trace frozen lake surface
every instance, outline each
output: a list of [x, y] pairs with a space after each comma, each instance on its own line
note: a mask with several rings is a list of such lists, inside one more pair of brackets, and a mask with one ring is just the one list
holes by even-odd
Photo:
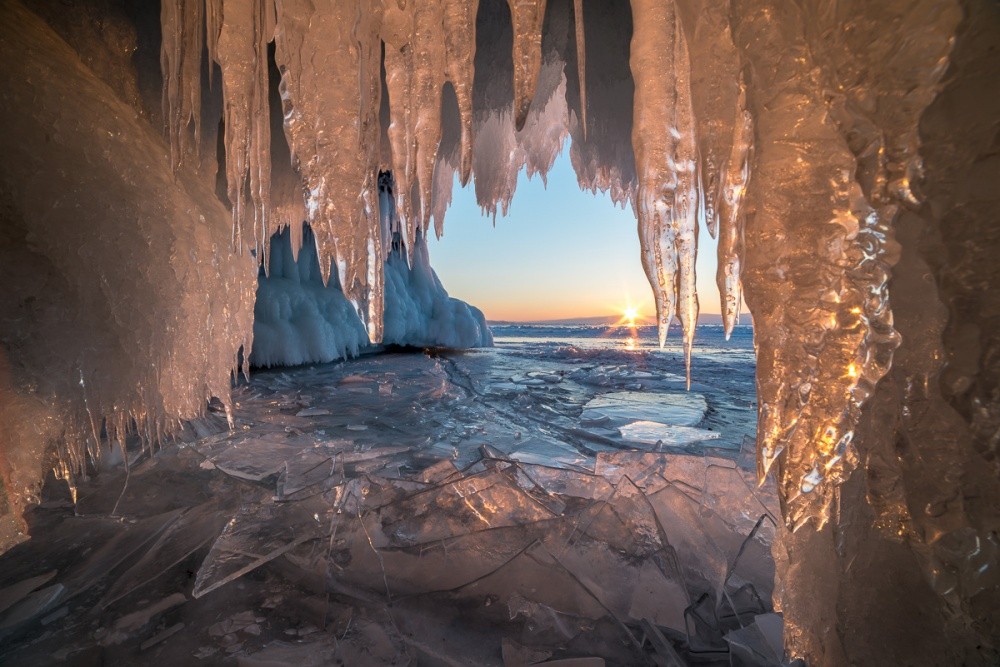
[[777, 509], [772, 486], [757, 488], [753, 475], [753, 355], [748, 328], [728, 342], [700, 331], [690, 392], [685, 389], [680, 349], [659, 350], [646, 339], [589, 329], [559, 330], [497, 326], [496, 348], [467, 351], [390, 351], [340, 363], [258, 371], [234, 390], [234, 429], [219, 410], [188, 424], [180, 440], [151, 455], [133, 443], [128, 471], [108, 466], [80, 485], [75, 502], [54, 479], [46, 489], [44, 502], [27, 516], [33, 538], [0, 556], [0, 661], [16, 664], [111, 664], [382, 665], [398, 664], [527, 665], [551, 659], [587, 658], [586, 665], [685, 664], [774, 664], [781, 653], [781, 622], [771, 606], [774, 566], [770, 554]]

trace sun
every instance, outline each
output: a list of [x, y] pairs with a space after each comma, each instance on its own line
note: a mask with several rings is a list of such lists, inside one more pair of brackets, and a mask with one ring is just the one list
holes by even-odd
[[623, 314], [623, 318], [627, 324], [631, 327], [635, 326], [637, 317], [639, 317], [639, 313], [637, 308], [632, 306], [627, 306], [624, 310]]

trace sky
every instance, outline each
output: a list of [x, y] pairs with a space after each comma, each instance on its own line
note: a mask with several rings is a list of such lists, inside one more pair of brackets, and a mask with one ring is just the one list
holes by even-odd
[[[655, 313], [651, 291], [641, 264], [636, 221], [630, 205], [624, 209], [615, 206], [608, 195], [581, 190], [569, 160], [568, 143], [547, 177], [547, 188], [537, 174], [531, 181], [522, 170], [507, 218], [497, 214], [495, 229], [491, 215], [482, 214], [475, 200], [473, 183], [463, 189], [456, 183], [451, 207], [447, 210], [443, 239], [437, 240], [432, 233], [429, 245], [431, 263], [450, 295], [480, 308], [489, 320], [533, 321], [622, 314], [629, 305], [648, 318]], [[702, 229], [697, 266], [698, 291], [702, 314], [720, 313], [715, 276], [716, 242]]]

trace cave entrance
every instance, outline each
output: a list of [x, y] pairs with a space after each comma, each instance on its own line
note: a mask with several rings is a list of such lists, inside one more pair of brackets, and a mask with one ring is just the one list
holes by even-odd
[[[765, 633], [749, 651], [780, 652], [781, 621], [771, 606], [774, 566], [770, 551], [778, 512], [773, 488], [755, 489], [754, 438], [756, 416], [752, 330], [744, 323], [728, 342], [712, 318], [697, 333], [692, 387], [686, 388], [679, 329], [660, 351], [654, 325], [641, 321], [652, 305], [640, 296], [648, 290], [641, 268], [628, 278], [638, 252], [632, 212], [579, 189], [565, 153], [549, 172], [547, 187], [523, 177], [507, 216], [482, 216], [469, 189], [455, 189], [447, 235], [425, 243], [441, 282], [453, 297], [481, 306], [493, 329], [494, 347], [457, 351], [428, 346], [419, 354], [384, 351], [341, 362], [257, 370], [236, 396], [248, 443], [214, 455], [215, 466], [275, 488], [281, 521], [297, 520], [292, 537], [305, 540], [260, 569], [295, 578], [312, 568], [329, 568], [335, 599], [352, 590], [392, 603], [392, 620], [405, 630], [446, 625], [488, 648], [502, 635], [505, 656], [527, 647], [559, 655], [601, 655], [627, 664], [658, 633], [687, 659], [725, 655], [719, 637], [753, 625]], [[313, 247], [307, 238], [299, 259], [315, 305], [331, 297], [364, 329], [335, 284], [323, 288]], [[231, 596], [224, 574], [203, 565], [197, 595]], [[295, 289], [269, 299], [291, 327], [309, 320], [293, 313]], [[270, 284], [287, 276], [290, 253], [272, 246]], [[246, 518], [246, 530], [264, 536], [274, 525], [256, 516]], [[233, 535], [206, 561], [209, 565], [243, 544]], [[627, 306], [639, 309], [634, 327], [623, 315]], [[408, 266], [397, 246], [388, 261]], [[715, 248], [704, 234], [701, 252], [710, 256]], [[615, 642], [623, 627], [636, 643]], [[476, 649], [463, 643], [455, 654], [474, 655]], [[710, 272], [704, 294], [715, 292]], [[581, 307], [568, 302], [582, 291]], [[387, 323], [394, 308], [387, 295]]]

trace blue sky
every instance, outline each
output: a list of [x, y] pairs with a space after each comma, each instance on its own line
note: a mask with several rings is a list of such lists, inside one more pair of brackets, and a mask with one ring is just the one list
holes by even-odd
[[[623, 210], [613, 204], [609, 196], [580, 190], [569, 159], [568, 144], [547, 176], [547, 189], [538, 176], [530, 181], [522, 170], [508, 216], [497, 215], [495, 229], [491, 217], [480, 213], [471, 182], [467, 189], [455, 185], [453, 202], [446, 215], [443, 239], [431, 238], [429, 245], [432, 263], [449, 294], [481, 308], [489, 319], [524, 321], [619, 314], [630, 304], [649, 317], [654, 311], [650, 288], [641, 266], [636, 222], [630, 206]], [[702, 313], [719, 313], [719, 299], [715, 284], [716, 242], [703, 230], [699, 238], [698, 289]]]

